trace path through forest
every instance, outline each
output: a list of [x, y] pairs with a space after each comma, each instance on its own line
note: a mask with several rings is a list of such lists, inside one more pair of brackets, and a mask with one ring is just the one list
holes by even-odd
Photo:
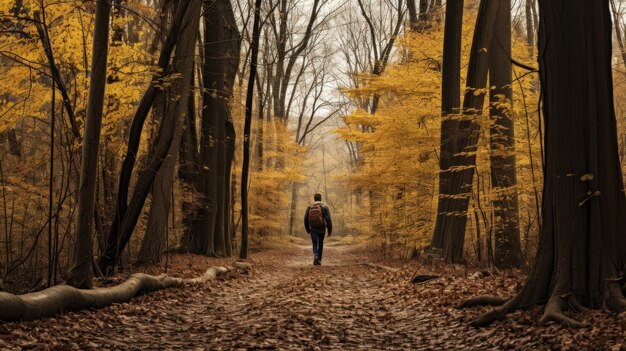
[[[415, 261], [409, 263], [397, 261], [384, 263], [402, 268], [396, 273], [363, 264], [372, 261], [373, 255], [360, 246], [330, 245], [325, 249], [324, 266], [313, 267], [308, 247], [290, 244], [276, 247], [251, 255], [255, 267], [247, 273], [234, 273], [207, 285], [166, 290], [138, 298], [127, 304], [116, 305], [101, 310], [76, 312], [38, 321], [0, 325], [0, 348], [77, 349], [301, 349], [490, 349], [495, 347], [509, 349], [548, 349], [555, 347], [577, 349], [624, 349], [624, 324], [620, 317], [597, 313], [584, 316], [590, 321], [606, 324], [601, 328], [578, 331], [567, 330], [555, 325], [541, 328], [535, 324], [540, 310], [514, 313], [505, 321], [484, 329], [475, 329], [467, 326], [467, 320], [478, 311], [459, 311], [453, 307], [464, 298], [486, 291], [512, 292], [520, 281], [506, 274], [493, 275], [480, 271], [467, 271], [459, 266], [441, 266]], [[414, 286], [408, 282], [417, 268], [424, 273], [437, 271], [443, 278]]]

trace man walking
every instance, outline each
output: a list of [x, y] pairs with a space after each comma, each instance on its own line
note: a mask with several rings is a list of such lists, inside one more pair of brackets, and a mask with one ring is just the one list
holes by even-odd
[[328, 236], [332, 235], [332, 222], [329, 208], [321, 202], [322, 199], [321, 194], [314, 194], [314, 203], [307, 208], [304, 218], [304, 225], [306, 230], [310, 235], [312, 240], [314, 259], [314, 265], [321, 265], [323, 250], [323, 245], [326, 229], [328, 229]]

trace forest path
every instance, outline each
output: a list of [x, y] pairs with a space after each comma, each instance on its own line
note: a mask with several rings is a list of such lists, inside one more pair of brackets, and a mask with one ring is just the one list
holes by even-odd
[[[569, 345], [579, 349], [586, 349], [583, 345], [594, 345], [593, 350], [620, 344], [619, 328], [608, 328], [605, 335], [564, 330], [559, 327], [536, 328], [536, 313], [515, 313], [507, 321], [485, 329], [472, 329], [466, 322], [476, 312], [460, 311], [453, 306], [464, 298], [485, 291], [514, 289], [515, 281], [502, 276], [496, 277], [469, 272], [453, 266], [439, 267], [446, 277], [415, 286], [408, 282], [419, 263], [412, 261], [397, 272], [390, 272], [365, 265], [373, 256], [362, 247], [326, 245], [323, 266], [313, 266], [310, 247], [290, 244], [271, 248], [252, 255], [253, 269], [249, 272], [226, 277], [205, 285], [165, 290], [137, 298], [127, 304], [120, 304], [99, 310], [70, 313], [38, 321], [0, 325], [0, 349], [32, 348], [39, 349], [110, 349], [133, 350], [178, 349], [362, 349], [370, 350], [393, 349], [461, 350], [504, 349], [548, 349], [558, 345]], [[400, 267], [403, 262], [387, 262]]]

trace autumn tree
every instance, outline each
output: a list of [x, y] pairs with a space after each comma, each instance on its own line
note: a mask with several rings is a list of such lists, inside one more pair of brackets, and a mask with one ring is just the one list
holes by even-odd
[[[546, 146], [542, 215], [543, 221], [534, 266], [525, 284], [514, 298], [507, 300], [483, 297], [468, 301], [465, 305], [487, 304], [498, 305], [471, 323], [477, 326], [486, 325], [515, 310], [546, 303], [541, 323], [554, 321], [567, 326], [578, 327], [586, 325], [566, 315], [567, 310], [580, 311], [586, 307], [597, 309], [603, 307], [620, 312], [626, 310], [626, 302], [622, 289], [626, 258], [626, 201], [618, 153], [611, 67], [612, 60], [611, 15], [608, 0], [594, 2], [579, 0], [564, 3], [547, 0], [539, 0], [540, 15], [539, 44], [542, 53], [539, 57], [539, 63], [545, 120]], [[585, 45], [580, 45], [581, 38], [594, 38]]]
[[93, 256], [93, 230], [97, 172], [98, 168], [98, 157], [106, 81], [108, 53], [109, 29], [111, 6], [106, 0], [96, 2], [92, 60], [89, 95], [82, 152], [79, 189], [77, 235], [74, 253], [74, 264], [68, 275], [67, 281], [71, 285], [82, 288], [90, 288], [91, 284]]
[[446, 260], [452, 262], [458, 262], [462, 260], [468, 209], [475, 168], [477, 145], [480, 127], [478, 119], [482, 115], [484, 100], [487, 90], [487, 76], [489, 65], [489, 48], [493, 39], [496, 15], [501, 2], [492, 0], [481, 0], [479, 8], [471, 48], [462, 108], [462, 114], [454, 133], [454, 147], [450, 161], [450, 172], [449, 187], [439, 194], [439, 202], [444, 200], [449, 203], [444, 207], [439, 207], [439, 214], [437, 220], [441, 224], [436, 224], [434, 236], [443, 236], [444, 242], [443, 250]]
[[139, 174], [130, 200], [127, 204], [128, 189], [143, 124], [156, 96], [155, 81], [167, 77], [156, 77], [151, 84], [138, 107], [131, 129], [128, 151], [120, 177], [120, 189], [118, 193], [118, 205], [117, 212], [108, 237], [105, 251], [99, 262], [100, 269], [105, 273], [111, 273], [112, 269], [117, 265], [121, 251], [126, 247], [136, 225], [144, 204], [157, 174], [167, 156], [174, 138], [176, 122], [187, 112], [195, 46], [201, 4], [201, 0], [194, 0], [188, 3], [180, 2], [176, 11], [174, 22], [161, 52], [159, 66], [167, 69], [173, 47], [177, 47], [172, 62], [172, 71], [168, 73], [168, 87], [172, 100], [168, 102], [167, 108], [161, 121], [153, 150], [145, 168]]
[[495, 265], [499, 267], [516, 267], [521, 265], [522, 261], [520, 238], [518, 197], [516, 188], [517, 184], [515, 146], [515, 127], [512, 114], [513, 108], [511, 46], [511, 0], [501, 0], [494, 28], [494, 34], [489, 51], [489, 77], [490, 115], [491, 119], [490, 136], [491, 185], [495, 194], [492, 201], [494, 216], [493, 227], [495, 242], [494, 254]]
[[445, 222], [451, 219], [446, 211], [450, 207], [452, 199], [450, 195], [452, 158], [455, 157], [456, 134], [459, 123], [459, 119], [461, 103], [460, 99], [461, 73], [461, 49], [464, 0], [447, 0], [446, 5], [444, 40], [442, 69], [441, 122], [439, 162], [440, 171], [439, 178], [439, 196], [436, 223], [431, 246], [442, 251], [444, 247], [445, 233], [443, 229]]

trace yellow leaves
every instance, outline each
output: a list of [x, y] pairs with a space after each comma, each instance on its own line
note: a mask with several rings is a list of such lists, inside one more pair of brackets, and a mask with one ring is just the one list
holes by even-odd
[[585, 182], [589, 182], [593, 181], [594, 177], [594, 175], [589, 173], [582, 175], [580, 178], [581, 181]]

